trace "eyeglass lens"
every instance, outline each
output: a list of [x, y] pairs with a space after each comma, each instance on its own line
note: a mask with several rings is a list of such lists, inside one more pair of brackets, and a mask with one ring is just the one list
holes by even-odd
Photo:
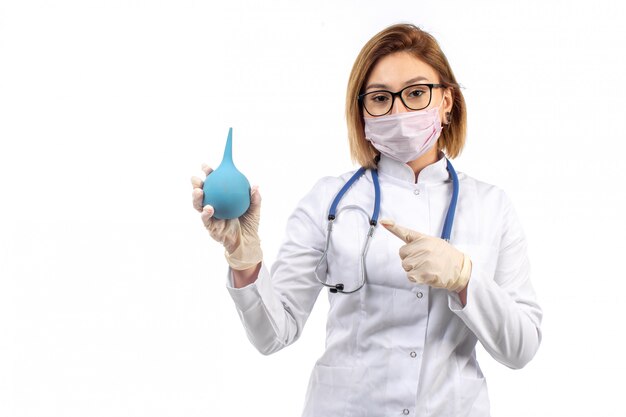
[[[429, 85], [413, 85], [407, 87], [400, 91], [400, 96], [404, 105], [411, 110], [420, 110], [425, 108], [430, 104], [431, 96], [431, 89]], [[363, 104], [368, 113], [374, 116], [383, 115], [390, 111], [394, 101], [393, 93], [386, 91], [374, 91], [363, 96]]]

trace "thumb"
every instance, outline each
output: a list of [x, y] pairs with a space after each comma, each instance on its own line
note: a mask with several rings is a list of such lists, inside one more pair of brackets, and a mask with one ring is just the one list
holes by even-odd
[[388, 219], [384, 219], [380, 221], [383, 226], [393, 234], [404, 241], [405, 243], [409, 243], [422, 237], [423, 235], [418, 232], [401, 226], [396, 224], [395, 221]]

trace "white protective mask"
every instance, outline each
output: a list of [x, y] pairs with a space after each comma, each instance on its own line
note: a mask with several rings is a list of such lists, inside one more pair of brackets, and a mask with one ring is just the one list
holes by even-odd
[[405, 163], [415, 160], [432, 148], [441, 133], [442, 129], [439, 113], [440, 106], [424, 110], [406, 112], [371, 118], [364, 118], [365, 136], [379, 152], [395, 160]]

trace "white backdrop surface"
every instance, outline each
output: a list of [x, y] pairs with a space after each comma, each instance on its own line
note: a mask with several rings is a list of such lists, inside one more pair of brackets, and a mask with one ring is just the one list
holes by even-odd
[[495, 1], [240, 1], [216, 2], [182, 0], [0, 1], [0, 417], [147, 416], [299, 416], [310, 371], [323, 349], [327, 299], [323, 291], [300, 341], [268, 358], [259, 354], [248, 341], [225, 287], [225, 265], [221, 247], [210, 239], [191, 205], [189, 176], [200, 174], [200, 163], [219, 164], [228, 127], [234, 127], [234, 161], [263, 195], [261, 235], [268, 264], [275, 258], [289, 213], [319, 177], [351, 171], [343, 110], [348, 75], [358, 51], [371, 36], [391, 23], [412, 22], [436, 35], [463, 87], [468, 106], [469, 130], [466, 151], [454, 162], [457, 169], [507, 190], [528, 233], [534, 284], [544, 311], [543, 343], [535, 359], [522, 370], [510, 371], [479, 349], [479, 358], [489, 386], [493, 416], [623, 416], [624, 334], [624, 246], [626, 199], [623, 168], [626, 49], [625, 6], [619, 1], [572, 2], [558, 1], [499, 2]]

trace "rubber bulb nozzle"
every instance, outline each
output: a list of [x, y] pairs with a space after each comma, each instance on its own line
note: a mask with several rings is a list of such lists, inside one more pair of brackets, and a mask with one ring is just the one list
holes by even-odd
[[214, 217], [217, 219], [233, 219], [242, 216], [248, 209], [250, 205], [250, 185], [247, 179], [235, 166], [232, 159], [232, 126], [228, 134], [223, 159], [219, 166], [206, 179], [203, 187], [204, 195], [203, 206], [210, 205], [214, 208]]

